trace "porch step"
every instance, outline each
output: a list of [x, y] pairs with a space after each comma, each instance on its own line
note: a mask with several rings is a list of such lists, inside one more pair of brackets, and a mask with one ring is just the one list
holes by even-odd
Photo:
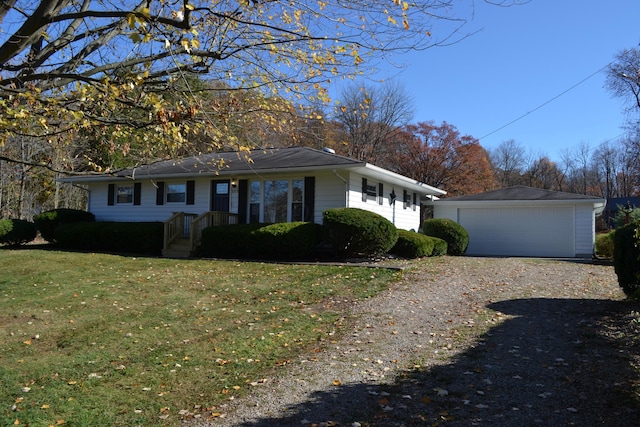
[[162, 256], [169, 258], [189, 258], [191, 255], [190, 239], [176, 239], [170, 244], [168, 248], [162, 251]]

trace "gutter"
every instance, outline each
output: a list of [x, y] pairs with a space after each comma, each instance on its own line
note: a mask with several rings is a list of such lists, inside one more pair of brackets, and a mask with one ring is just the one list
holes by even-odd
[[336, 169], [334, 168], [332, 171], [334, 175], [342, 181], [344, 182], [345, 186], [345, 207], [349, 208], [349, 185], [347, 180], [338, 174]]

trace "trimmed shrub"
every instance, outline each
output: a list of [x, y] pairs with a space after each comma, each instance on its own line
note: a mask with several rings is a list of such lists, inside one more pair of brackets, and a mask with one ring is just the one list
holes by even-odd
[[197, 251], [199, 256], [223, 258], [296, 260], [311, 258], [315, 253], [315, 249], [319, 242], [321, 227], [317, 224], [305, 222], [293, 222], [291, 223], [226, 225], [222, 226], [209, 227], [203, 230], [201, 244]]
[[640, 249], [636, 245], [638, 241], [636, 234], [636, 228], [640, 226], [640, 222], [635, 222], [624, 226], [616, 230], [614, 236], [614, 268], [618, 278], [618, 283], [626, 295], [630, 297], [636, 298], [640, 297]]
[[37, 234], [37, 228], [35, 224], [28, 221], [16, 219], [4, 219], [0, 221], [0, 244], [6, 244], [12, 246], [18, 246], [30, 242], [36, 238]]
[[447, 242], [444, 240], [436, 237], [428, 236], [427, 236], [434, 240], [434, 248], [431, 256], [443, 256], [447, 254], [448, 246]]
[[376, 213], [356, 208], [337, 208], [324, 211], [323, 222], [328, 240], [337, 254], [345, 256], [374, 256], [386, 253], [394, 246], [398, 239], [398, 232], [395, 226], [385, 218]]
[[443, 218], [427, 219], [423, 225], [423, 232], [424, 234], [442, 239], [447, 242], [447, 254], [457, 256], [463, 255], [468, 246], [469, 240], [468, 232], [459, 224], [452, 220]]
[[598, 234], [596, 237], [595, 247], [596, 255], [601, 257], [612, 258], [613, 256], [614, 244], [614, 240], [615, 230], [605, 234]]
[[160, 255], [162, 251], [164, 227], [162, 222], [78, 222], [63, 224], [56, 228], [55, 233], [56, 245], [65, 249], [87, 251], [121, 253], [151, 255]]
[[51, 243], [55, 243], [55, 231], [57, 227], [63, 224], [82, 222], [95, 222], [95, 216], [91, 213], [86, 211], [71, 209], [55, 209], [44, 212], [35, 216], [34, 221], [43, 239]]
[[426, 235], [410, 231], [399, 229], [398, 232], [398, 240], [389, 253], [410, 259], [423, 257], [427, 257], [432, 255], [435, 243], [434, 239]]
[[293, 222], [291, 223], [282, 223], [270, 224], [255, 231], [251, 234], [255, 239], [253, 243], [257, 249], [261, 257], [269, 259], [304, 259], [312, 257], [319, 242], [321, 233], [321, 226], [315, 223], [303, 222]]

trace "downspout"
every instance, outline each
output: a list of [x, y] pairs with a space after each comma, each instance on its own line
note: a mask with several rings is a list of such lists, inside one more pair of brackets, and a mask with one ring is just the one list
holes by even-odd
[[335, 176], [344, 182], [345, 186], [345, 198], [346, 204], [345, 202], [345, 207], [349, 208], [349, 185], [347, 180], [338, 174], [336, 169], [331, 170]]

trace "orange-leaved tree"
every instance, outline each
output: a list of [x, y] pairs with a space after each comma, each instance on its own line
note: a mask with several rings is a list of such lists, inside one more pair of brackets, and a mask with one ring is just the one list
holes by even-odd
[[449, 196], [454, 196], [477, 193], [497, 188], [487, 152], [480, 145], [477, 139], [467, 135], [461, 135], [456, 127], [446, 122], [437, 125], [432, 122], [422, 122], [406, 126], [402, 135], [397, 142], [397, 151], [387, 159], [388, 164], [392, 166], [395, 171], [425, 183], [446, 190]]

